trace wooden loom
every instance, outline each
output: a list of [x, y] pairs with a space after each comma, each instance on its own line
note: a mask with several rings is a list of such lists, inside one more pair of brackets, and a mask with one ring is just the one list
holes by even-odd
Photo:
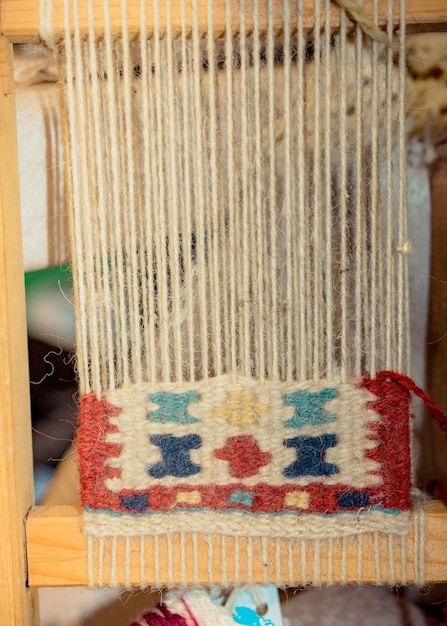
[[[0, 303], [1, 355], [0, 374], [2, 455], [0, 462], [0, 474], [2, 501], [0, 532], [2, 550], [1, 569], [1, 615], [5, 624], [37, 624], [35, 597], [32, 588], [43, 586], [85, 585], [87, 581], [87, 557], [86, 544], [81, 529], [81, 511], [71, 507], [32, 507], [32, 460], [30, 432], [25, 310], [23, 282], [16, 123], [12, 61], [12, 43], [38, 41], [39, 15], [36, 0], [0, 0], [1, 39], [0, 43], [1, 85], [0, 126], [2, 142], [0, 173], [0, 245], [1, 249], [0, 280], [2, 297]], [[427, 544], [426, 549], [426, 577], [429, 582], [447, 581], [447, 508], [435, 501], [426, 503]], [[407, 24], [412, 28], [427, 30], [445, 28], [447, 24], [447, 9], [444, 0], [408, 0]], [[334, 580], [339, 579], [339, 572], [345, 558], [349, 577], [350, 555], [356, 548], [348, 543], [345, 553], [338, 545], [334, 559]], [[138, 2], [129, 2], [129, 32], [137, 29]], [[279, 579], [278, 574], [260, 567], [255, 576], [258, 582]], [[166, 578], [164, 552], [169, 546], [161, 543], [157, 577]], [[221, 545], [215, 540], [212, 568], [217, 572], [221, 557]], [[364, 562], [364, 582], [374, 582], [373, 563]], [[210, 563], [205, 559], [200, 568], [200, 581], [206, 583], [209, 579]], [[63, 27], [62, 2], [57, 8], [54, 23]], [[308, 8], [304, 23], [311, 29], [314, 22], [312, 10]], [[216, 31], [225, 28], [225, 18], [216, 14]], [[110, 4], [112, 14], [119, 23], [119, 2]], [[134, 568], [130, 582], [138, 581], [138, 562], [133, 563], [131, 553], [131, 562]], [[372, 0], [364, 2], [366, 11], [371, 13]], [[412, 579], [412, 562], [407, 564], [410, 583]], [[226, 559], [232, 561], [231, 550], [227, 544]], [[333, 28], [337, 28], [337, 14], [334, 10]], [[364, 540], [372, 545], [374, 539], [371, 535]], [[199, 24], [201, 31], [206, 29], [206, 21]], [[327, 573], [321, 571], [321, 581], [325, 581]], [[174, 542], [174, 552], [180, 549]], [[172, 14], [177, 6], [172, 3]], [[401, 556], [396, 553], [396, 564]]]

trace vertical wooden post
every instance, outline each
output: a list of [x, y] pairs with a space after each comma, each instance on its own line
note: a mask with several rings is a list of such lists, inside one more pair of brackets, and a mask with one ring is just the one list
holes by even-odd
[[25, 528], [24, 523], [26, 515], [33, 501], [32, 458], [25, 303], [21, 229], [15, 99], [13, 89], [12, 46], [4, 37], [0, 37], [0, 290], [0, 535], [0, 612], [2, 625], [31, 626], [38, 623], [36, 595], [27, 586]]
[[[432, 221], [429, 318], [426, 355], [427, 359], [427, 389], [430, 395], [444, 410], [447, 406], [447, 258], [446, 254], [447, 222], [447, 210], [445, 201], [447, 190], [447, 159], [438, 159], [431, 168]], [[427, 417], [422, 438], [421, 478], [425, 481], [433, 477], [447, 481], [446, 439], [433, 421]]]

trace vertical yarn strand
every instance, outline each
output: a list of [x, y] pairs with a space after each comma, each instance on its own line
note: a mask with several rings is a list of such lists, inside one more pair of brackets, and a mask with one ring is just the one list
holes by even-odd
[[362, 66], [363, 56], [362, 33], [361, 28], [357, 25], [355, 39], [355, 125], [356, 129], [354, 170], [355, 174], [355, 225], [353, 230], [355, 239], [354, 266], [355, 266], [354, 291], [355, 312], [354, 317], [355, 321], [354, 340], [354, 356], [353, 371], [355, 375], [359, 375], [362, 370], [363, 350], [365, 324], [364, 318], [365, 314], [364, 300], [365, 296], [364, 279], [366, 272], [366, 258], [364, 233], [366, 229], [365, 218], [366, 207], [365, 202], [363, 151], [363, 135], [362, 120], [363, 116], [362, 95]]
[[160, 11], [159, 0], [154, 0], [153, 5], [154, 34], [153, 41], [153, 50], [154, 80], [153, 87], [155, 95], [155, 153], [157, 174], [154, 189], [157, 193], [155, 200], [154, 223], [154, 269], [157, 291], [159, 340], [161, 361], [160, 366], [162, 380], [168, 382], [171, 378], [171, 361], [169, 317], [169, 285], [167, 252], [166, 209], [165, 149], [165, 134], [167, 130], [163, 121], [163, 97], [165, 97], [165, 82], [162, 76], [165, 59], [166, 42], [161, 40], [160, 23]]
[[[294, 232], [293, 224], [294, 220], [293, 192], [292, 155], [291, 150], [292, 136], [290, 124], [285, 123], [284, 134], [284, 180], [283, 184], [284, 190], [284, 218], [281, 230], [286, 243], [281, 246], [281, 258], [285, 253], [285, 271], [281, 270], [281, 282], [285, 283], [281, 293], [282, 307], [286, 309], [282, 319], [283, 336], [281, 340], [285, 347], [285, 367], [283, 367], [283, 377], [289, 381], [293, 380], [295, 372], [294, 364], [295, 360], [294, 355], [293, 304], [298, 297], [293, 291], [294, 258], [293, 249], [295, 242], [293, 238]], [[289, 28], [285, 28], [283, 38], [284, 56], [284, 120], [291, 120], [291, 40]], [[290, 2], [285, 0], [283, 4], [283, 18], [286, 25], [290, 23]]]
[[323, 64], [322, 78], [324, 95], [322, 110], [324, 141], [324, 197], [323, 201], [324, 219], [324, 236], [325, 240], [324, 251], [324, 270], [325, 274], [324, 289], [325, 297], [324, 302], [325, 320], [324, 345], [325, 343], [324, 370], [326, 375], [330, 380], [334, 374], [334, 318], [333, 275], [332, 266], [334, 261], [332, 240], [333, 236], [332, 195], [332, 161], [331, 154], [332, 150], [331, 139], [331, 96], [332, 92], [331, 69], [331, 42], [330, 13], [331, 5], [330, 0], [325, 0], [324, 7], [324, 27], [323, 48], [322, 52]]
[[[146, 0], [141, 0], [140, 9], [142, 28], [140, 40], [141, 70], [142, 75], [141, 94], [142, 101], [148, 103], [148, 115], [142, 115], [142, 122], [141, 122], [143, 162], [142, 173], [142, 186], [141, 191], [142, 201], [140, 221], [140, 264], [139, 273], [142, 278], [149, 269], [149, 274], [153, 267], [153, 251], [150, 245], [150, 235], [153, 231], [152, 205], [151, 200], [152, 196], [154, 163], [153, 154], [151, 147], [152, 136], [151, 127], [154, 128], [153, 113], [154, 109], [149, 80], [149, 47], [146, 29]], [[152, 356], [156, 354], [155, 324], [156, 314], [154, 281], [151, 276], [148, 280], [142, 280], [141, 290], [142, 302], [142, 314], [144, 318], [143, 333], [144, 352], [143, 357], [147, 379], [154, 383], [157, 377], [157, 360]]]
[[221, 301], [223, 298], [221, 292], [221, 272], [219, 260], [220, 219], [219, 214], [223, 204], [221, 175], [218, 165], [218, 133], [217, 129], [219, 96], [216, 73], [216, 48], [214, 28], [214, 5], [213, 0], [208, 0], [207, 11], [207, 44], [209, 83], [208, 95], [209, 117], [209, 131], [210, 177], [210, 198], [211, 206], [207, 212], [210, 216], [211, 223], [209, 229], [212, 242], [211, 251], [212, 279], [211, 297], [213, 305], [213, 328], [214, 332], [213, 349], [213, 370], [216, 376], [222, 375], [224, 365], [222, 311]]
[[346, 118], [347, 102], [346, 98], [347, 82], [346, 78], [347, 58], [346, 46], [347, 28], [345, 11], [341, 11], [340, 18], [340, 33], [337, 39], [337, 59], [339, 68], [337, 98], [339, 114], [338, 118], [339, 128], [339, 138], [338, 138], [340, 154], [338, 192], [340, 232], [340, 264], [339, 268], [340, 280], [340, 313], [341, 317], [340, 324], [340, 373], [342, 380], [346, 380], [350, 373], [349, 343], [348, 336], [349, 303], [348, 280], [350, 271], [348, 254], [347, 223], [347, 213], [348, 209], [347, 202], [347, 133]]
[[[192, 285], [194, 276], [192, 241], [193, 236], [192, 213], [192, 190], [190, 154], [191, 148], [189, 128], [191, 114], [191, 100], [189, 90], [189, 69], [191, 62], [191, 53], [186, 24], [186, 11], [185, 2], [182, 1], [180, 6], [181, 14], [181, 65], [186, 70], [182, 72], [181, 85], [182, 97], [181, 101], [182, 115], [182, 129], [181, 133], [182, 139], [182, 185], [183, 205], [181, 213], [182, 225], [182, 241], [185, 285]], [[193, 381], [196, 377], [196, 362], [195, 347], [196, 339], [195, 330], [197, 322], [195, 314], [194, 289], [188, 288], [185, 295], [186, 337], [184, 341], [186, 346], [187, 361], [189, 365], [189, 380]]]
[[[78, 216], [78, 208], [80, 204], [79, 190], [80, 186], [80, 176], [78, 162], [72, 155], [76, 145], [77, 129], [76, 103], [74, 91], [74, 53], [72, 39], [70, 35], [71, 27], [71, 13], [69, 1], [65, 0], [64, 5], [64, 28], [65, 32], [64, 69], [66, 76], [67, 84], [65, 105], [68, 119], [72, 122], [68, 125], [66, 140], [69, 158], [73, 161], [68, 182], [70, 203], [69, 211], [71, 244], [73, 248], [79, 251], [79, 255], [72, 263], [72, 268], [74, 287], [74, 301], [79, 310], [86, 311], [87, 297], [84, 281], [85, 274], [81, 222]], [[78, 356], [78, 369], [81, 389], [89, 393], [92, 389], [89, 378], [89, 371], [88, 352], [84, 349]], [[88, 345], [88, 330], [87, 319], [85, 315], [76, 317], [76, 334], [78, 342], [84, 346]]]
[[[275, 44], [274, 39], [275, 35], [273, 26], [274, 8], [273, 0], [267, 0], [268, 13], [266, 42], [267, 72], [266, 82], [267, 86], [268, 117], [267, 121], [268, 129], [268, 170], [266, 174], [268, 178], [268, 213], [269, 241], [267, 274], [270, 278], [269, 294], [270, 306], [270, 321], [273, 337], [278, 338], [278, 310], [279, 306], [278, 297], [278, 240], [276, 210], [276, 153], [275, 130], [275, 110], [274, 67]], [[279, 379], [279, 354], [269, 340], [269, 376], [274, 380]]]
[[300, 294], [299, 305], [295, 308], [298, 313], [295, 323], [299, 329], [297, 345], [301, 346], [298, 353], [300, 354], [298, 372], [299, 379], [304, 380], [308, 377], [308, 362], [311, 354], [308, 349], [306, 303], [311, 295], [307, 289], [306, 270], [307, 248], [306, 250], [307, 208], [305, 185], [306, 187], [306, 148], [304, 139], [305, 133], [305, 49], [303, 9], [301, 1], [297, 0], [297, 68], [296, 73], [297, 95], [297, 110], [298, 114], [297, 127], [297, 138], [295, 144], [295, 148], [297, 155], [297, 205], [299, 209], [297, 218], [298, 242], [298, 254], [296, 278], [296, 293]]
[[322, 312], [323, 305], [322, 300], [322, 286], [321, 282], [322, 268], [322, 256], [320, 252], [320, 247], [322, 239], [322, 227], [321, 223], [322, 205], [322, 186], [321, 165], [322, 157], [321, 90], [322, 86], [321, 71], [321, 0], [314, 0], [315, 29], [314, 46], [314, 64], [315, 68], [314, 83], [313, 117], [314, 131], [313, 160], [313, 178], [311, 226], [311, 230], [309, 234], [311, 238], [311, 276], [313, 308], [311, 317], [312, 321], [312, 378], [317, 381], [321, 375], [321, 356], [323, 343]]
[[[167, 138], [166, 162], [167, 184], [167, 242], [169, 262], [169, 274], [171, 310], [170, 326], [172, 327], [172, 333], [170, 337], [171, 357], [174, 361], [173, 368], [174, 379], [180, 382], [183, 380], [182, 302], [180, 261], [181, 261], [179, 219], [178, 175], [177, 151], [175, 143], [170, 134]], [[166, 100], [171, 106], [164, 106], [164, 115], [168, 127], [175, 133], [180, 130], [177, 120], [176, 112], [178, 108], [174, 82], [177, 71], [177, 61], [175, 57], [172, 28], [171, 9], [169, 1], [166, 5], [166, 62], [164, 76], [167, 85]]]
[[[384, 336], [385, 350], [384, 361], [390, 369], [396, 369], [396, 348], [394, 324], [395, 306], [395, 269], [393, 260], [394, 252], [394, 239], [395, 219], [394, 215], [395, 193], [393, 158], [395, 151], [393, 147], [393, 104], [392, 99], [393, 95], [394, 67], [393, 51], [391, 47], [386, 51], [386, 90], [387, 96], [386, 119], [386, 199], [384, 206], [388, 208], [384, 216], [386, 237], [384, 242], [386, 258], [385, 296], [385, 318]], [[393, 0], [388, 1], [388, 18], [387, 33], [390, 39], [392, 38], [393, 20]]]
[[397, 352], [396, 367], [397, 371], [410, 372], [410, 339], [408, 277], [408, 253], [405, 248], [408, 243], [408, 231], [407, 198], [406, 137], [405, 129], [406, 121], [406, 94], [405, 90], [406, 80], [406, 0], [400, 0], [399, 51], [398, 71], [399, 75], [398, 108], [398, 218], [399, 225], [398, 238], [401, 250], [398, 256], [397, 275], [397, 300], [398, 306], [397, 323], [399, 331], [397, 335]]
[[258, 0], [253, 0], [253, 41], [254, 123], [254, 178], [256, 182], [254, 202], [255, 202], [256, 246], [256, 305], [258, 309], [257, 322], [257, 332], [255, 338], [256, 353], [255, 358], [256, 365], [255, 370], [257, 376], [263, 381], [267, 373], [266, 366], [266, 334], [265, 319], [266, 315], [264, 293], [265, 277], [264, 270], [264, 260], [266, 253], [266, 232], [265, 213], [263, 209], [263, 192], [262, 153], [260, 97], [261, 89], [260, 80], [260, 48], [259, 13]]
[[209, 288], [206, 254], [207, 238], [205, 227], [206, 222], [205, 213], [206, 209], [204, 196], [207, 182], [207, 171], [202, 165], [205, 152], [204, 145], [205, 141], [203, 136], [202, 119], [203, 114], [201, 77], [202, 69], [202, 56], [200, 40], [200, 34], [198, 30], [198, 0], [193, 0], [192, 59], [192, 101], [194, 113], [194, 151], [195, 157], [193, 161], [194, 183], [194, 198], [196, 221], [195, 225], [197, 266], [198, 303], [200, 326], [199, 334], [200, 354], [200, 377], [206, 379], [209, 375], [209, 347], [208, 324], [208, 304], [207, 300]]

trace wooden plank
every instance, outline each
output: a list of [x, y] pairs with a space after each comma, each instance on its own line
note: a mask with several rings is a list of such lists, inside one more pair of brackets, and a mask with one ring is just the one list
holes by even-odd
[[[447, 213], [446, 208], [447, 180], [447, 160], [437, 159], [430, 169], [431, 191], [431, 242], [429, 315], [426, 351], [426, 369], [427, 391], [432, 399], [441, 407], [447, 407], [447, 296], [447, 257], [445, 247], [447, 239]], [[447, 482], [446, 440], [444, 435], [430, 416], [426, 415], [421, 436], [421, 458], [419, 476], [422, 481], [426, 481], [435, 476]], [[435, 126], [432, 131], [438, 140]], [[447, 139], [441, 135], [440, 139]]]
[[[86, 540], [82, 533], [82, 514], [80, 508], [68, 506], [33, 507], [27, 521], [29, 583], [33, 586], [74, 586], [87, 584], [87, 563]], [[164, 539], [159, 539], [157, 566], [157, 572], [154, 568], [154, 540], [148, 537], [146, 544], [146, 581], [148, 585], [160, 586], [168, 581], [168, 548], [173, 556], [172, 572], [174, 583], [210, 583], [209, 577], [210, 565], [214, 573], [214, 583], [224, 582], [230, 585], [234, 580], [234, 567], [235, 559], [233, 538], [229, 538], [225, 543], [225, 560], [222, 553], [222, 539], [211, 535], [213, 549], [210, 557], [208, 551], [208, 537], [199, 538], [200, 563], [198, 568], [199, 580], [195, 579], [191, 570], [192, 539], [188, 537], [185, 544], [186, 581], [181, 577], [180, 554], [180, 540], [175, 538], [169, 547]], [[425, 502], [426, 524], [426, 577], [429, 582], [447, 581], [447, 507], [436, 501]], [[276, 544], [268, 542], [267, 549], [264, 553], [268, 555], [267, 563], [256, 557], [254, 561], [254, 582], [261, 583], [269, 580], [277, 584], [285, 584], [289, 553], [286, 546], [282, 546], [281, 565], [278, 572], [276, 556]], [[363, 582], [368, 583], [377, 582], [374, 567], [373, 535], [368, 533], [363, 537]], [[347, 579], [351, 582], [357, 582], [357, 555], [358, 545], [356, 540], [348, 540], [346, 555]], [[130, 562], [131, 566], [130, 582], [135, 585], [140, 584], [140, 565], [138, 558], [139, 539], [131, 540]], [[343, 555], [342, 542], [333, 541], [333, 582], [340, 582]], [[402, 581], [401, 554], [400, 541], [396, 539], [393, 560], [397, 581]], [[327, 548], [323, 545], [321, 549], [321, 562], [327, 566], [321, 568], [321, 583], [326, 582], [328, 577], [327, 562]], [[243, 581], [247, 561], [244, 557], [244, 543], [242, 542], [237, 560], [240, 564], [240, 576]], [[294, 565], [296, 573], [296, 581], [300, 581], [300, 553], [298, 543], [294, 550]], [[413, 555], [410, 549], [406, 566], [409, 583], [414, 579]], [[107, 556], [104, 569], [104, 584], [110, 583], [110, 554], [106, 547]], [[381, 578], [385, 583], [389, 577], [388, 559], [383, 558], [381, 564]], [[125, 563], [125, 545], [118, 542], [117, 563]], [[312, 579], [312, 555], [308, 549], [306, 559], [308, 564], [307, 579]], [[383, 555], [388, 554], [388, 540], [381, 537], [380, 548]], [[221, 580], [223, 562], [228, 564], [225, 581]], [[261, 555], [261, 546], [254, 540], [254, 547], [257, 557]], [[124, 584], [124, 573], [118, 575], [117, 584]], [[410, 546], [412, 539], [411, 534], [407, 541]]]
[[[0, 0], [0, 31], [13, 42], [23, 42], [38, 41], [39, 21], [39, 2], [35, 0]], [[447, 26], [447, 5], [445, 0], [407, 0], [407, 23], [413, 26], [422, 26], [431, 25], [438, 28]], [[140, 15], [140, 0], [128, 0], [127, 7], [128, 31], [135, 34], [139, 31]], [[213, 20], [216, 37], [226, 30], [225, 14], [225, 1], [215, 1]], [[56, 38], [62, 37], [64, 20], [63, 7], [63, 0], [53, 0], [53, 27]], [[110, 8], [110, 18], [112, 30], [116, 31], [121, 29], [120, 0], [110, 0], [108, 4]], [[197, 24], [200, 32], [207, 31], [207, 0], [197, 0]], [[314, 24], [314, 0], [304, 0], [303, 9], [304, 25], [311, 30]], [[180, 0], [171, 0], [170, 4], [172, 29], [177, 33], [180, 29]], [[95, 16], [95, 28], [98, 33], [103, 31], [102, 0], [93, 0]], [[87, 0], [79, 0], [80, 27], [82, 32], [87, 32]], [[193, 0], [185, 0], [186, 24], [191, 30], [193, 22]], [[265, 29], [267, 24], [267, 2], [260, 3], [259, 20], [261, 30]], [[238, 31], [239, 0], [232, 0], [233, 30]], [[281, 27], [282, 2], [276, 0], [274, 15], [276, 29]], [[252, 2], [248, 0], [246, 4], [246, 20], [248, 33], [252, 24]], [[150, 3], [147, 2], [147, 29], [150, 34], [153, 30], [153, 16]], [[338, 27], [340, 13], [335, 4], [332, 8], [331, 23], [334, 28]], [[166, 18], [166, 3], [160, 1], [160, 22], [162, 31]], [[380, 2], [379, 21], [383, 24], [386, 19], [386, 2]], [[364, 0], [365, 10], [369, 16], [373, 15], [373, 0]], [[296, 2], [291, 2], [292, 23], [296, 22]], [[394, 20], [398, 22], [398, 6], [396, 6]]]
[[0, 464], [0, 543], [1, 547], [0, 570], [0, 612], [2, 624], [36, 624], [34, 596], [27, 588], [25, 551], [24, 546], [24, 518], [33, 501], [32, 462], [26, 324], [21, 232], [15, 102], [9, 88], [12, 83], [11, 45], [0, 36], [0, 71], [2, 91], [0, 95], [0, 332], [0, 438], [1, 445]]

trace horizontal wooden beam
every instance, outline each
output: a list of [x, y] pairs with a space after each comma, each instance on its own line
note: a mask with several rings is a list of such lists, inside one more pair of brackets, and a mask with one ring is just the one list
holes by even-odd
[[[68, 506], [34, 507], [29, 514], [26, 527], [27, 539], [29, 584], [36, 587], [49, 586], [78, 586], [87, 584], [87, 553], [86, 540], [82, 532], [82, 514], [80, 508]], [[145, 577], [147, 585], [162, 586], [169, 581], [173, 584], [243, 584], [247, 564], [243, 552], [235, 555], [233, 539], [228, 537], [224, 546], [221, 537], [211, 535], [199, 538], [198, 545], [200, 560], [198, 569], [194, 572], [188, 564], [191, 560], [188, 556], [192, 551], [192, 539], [180, 547], [180, 541], [175, 538], [168, 545], [165, 539], [159, 539], [155, 547], [153, 538], [147, 538], [146, 545]], [[426, 517], [426, 580], [431, 583], [447, 581], [447, 507], [436, 501], [429, 501], [424, 504]], [[331, 550], [332, 574], [329, 573], [327, 549], [321, 544], [319, 557], [322, 565], [318, 573], [319, 583], [323, 584], [331, 578], [334, 583], [341, 582], [343, 566], [348, 582], [358, 582], [357, 562], [358, 542], [350, 539], [345, 543], [334, 541]], [[287, 570], [290, 564], [290, 554], [286, 548], [278, 556], [276, 544], [262, 546], [253, 540], [255, 555], [253, 559], [254, 583], [272, 582], [278, 585], [287, 583], [283, 569]], [[378, 581], [374, 557], [375, 537], [369, 533], [363, 535], [362, 550], [363, 575], [362, 583], [388, 582], [390, 577], [388, 556], [390, 547], [386, 538], [380, 538], [380, 550], [383, 555], [380, 565], [380, 581]], [[139, 539], [131, 539], [130, 551], [126, 552], [125, 543], [118, 542], [116, 563], [125, 563], [127, 558], [130, 565], [130, 577], [127, 582], [137, 586], [140, 582], [140, 563], [137, 554], [140, 546]], [[411, 583], [414, 579], [414, 566], [412, 550], [408, 548], [406, 566], [401, 568], [401, 542], [397, 539], [391, 556], [397, 582]], [[297, 584], [302, 581], [300, 546], [298, 541], [293, 553], [293, 563]], [[312, 569], [314, 560], [308, 546], [306, 554], [307, 581], [315, 580], [315, 573]], [[106, 548], [103, 584], [110, 584], [110, 558]], [[125, 584], [124, 573], [119, 572], [115, 584]], [[411, 534], [407, 540], [407, 546], [413, 545]], [[185, 557], [182, 565], [180, 557], [181, 551]], [[240, 571], [235, 575], [235, 562]], [[168, 550], [172, 560], [168, 566]]]
[[[0, 0], [0, 32], [13, 42], [34, 42], [39, 40], [39, 0]], [[407, 22], [410, 27], [432, 28], [436, 29], [447, 26], [447, 5], [445, 0], [407, 0]], [[190, 31], [195, 23], [201, 33], [208, 30], [208, 19], [207, 14], [208, 0], [196, 0], [196, 15], [193, 10], [194, 0], [184, 0], [186, 27]], [[170, 22], [174, 33], [181, 31], [181, 0], [172, 0], [168, 3], [160, 1], [159, 18], [161, 33], [165, 30], [167, 17], [166, 6], [170, 7]], [[215, 37], [221, 35], [227, 28], [225, 7], [227, 3], [223, 0], [215, 0], [212, 19]], [[127, 0], [127, 30], [136, 35], [140, 29], [140, 0]], [[53, 0], [53, 27], [56, 38], [62, 37], [64, 26], [63, 0]], [[110, 22], [112, 31], [119, 31], [122, 27], [120, 0], [109, 0]], [[315, 22], [314, 0], [303, 0], [303, 21], [306, 28], [313, 29]], [[94, 12], [94, 28], [98, 34], [103, 32], [104, 19], [101, 0], [93, 0]], [[87, 0], [79, 0], [79, 15], [81, 32], [86, 32], [88, 23]], [[274, 0], [273, 22], [275, 30], [281, 28], [283, 5], [282, 0]], [[259, 2], [258, 18], [261, 31], [267, 28], [268, 18], [267, 1]], [[231, 0], [232, 8], [232, 29], [237, 33], [239, 21], [239, 0]], [[253, 0], [246, 0], [245, 19], [247, 32], [251, 30], [253, 25], [252, 14]], [[146, 27], [149, 34], [154, 32], [154, 19], [151, 2], [147, 2], [147, 12]], [[331, 9], [331, 27], [338, 28], [340, 21], [340, 12], [334, 2]], [[387, 17], [387, 2], [381, 1], [379, 5], [378, 20], [380, 24], [385, 24]], [[364, 0], [363, 5], [368, 16], [373, 16], [373, 0]], [[296, 7], [297, 3], [293, 0], [290, 4], [292, 26], [297, 22]], [[395, 2], [393, 22], [399, 23], [399, 3]], [[324, 16], [322, 7], [321, 14], [323, 26]], [[321, 1], [321, 7], [325, 4]]]

